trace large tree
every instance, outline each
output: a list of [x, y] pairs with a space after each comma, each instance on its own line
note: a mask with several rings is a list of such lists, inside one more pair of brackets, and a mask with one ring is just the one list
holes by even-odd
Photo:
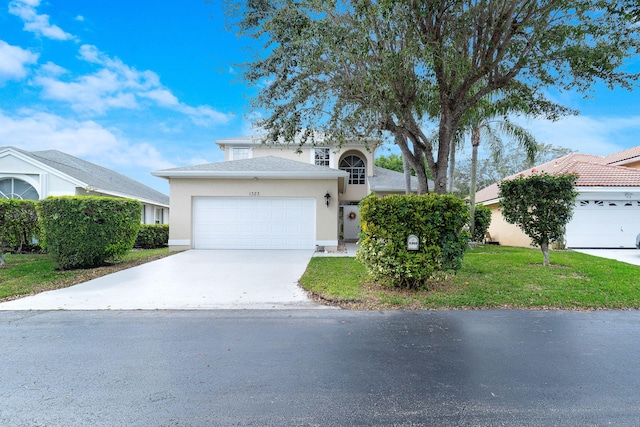
[[[249, 35], [265, 42], [264, 49], [246, 68], [245, 79], [261, 86], [253, 105], [264, 114], [260, 125], [267, 131], [270, 142], [291, 141], [302, 133], [301, 143], [315, 143], [313, 130], [319, 129], [339, 141], [356, 136], [379, 136], [387, 131], [416, 172], [420, 193], [428, 190], [423, 158], [434, 176], [436, 193], [445, 193], [450, 149], [463, 117], [491, 94], [498, 103], [503, 93], [515, 94], [539, 113], [553, 117], [561, 107], [546, 100], [546, 89], [553, 86], [562, 89], [585, 91], [600, 80], [610, 87], [628, 87], [638, 77], [623, 70], [623, 59], [638, 52], [638, 26], [633, 24], [636, 0], [342, 0], [251, 0], [241, 4], [240, 34]], [[429, 122], [437, 126], [437, 140], [428, 137], [424, 129]]]

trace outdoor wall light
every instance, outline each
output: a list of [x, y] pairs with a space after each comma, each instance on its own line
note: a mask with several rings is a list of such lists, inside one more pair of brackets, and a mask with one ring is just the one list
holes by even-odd
[[328, 207], [330, 203], [331, 195], [328, 191], [324, 196], [324, 197], [326, 201], [326, 206]]

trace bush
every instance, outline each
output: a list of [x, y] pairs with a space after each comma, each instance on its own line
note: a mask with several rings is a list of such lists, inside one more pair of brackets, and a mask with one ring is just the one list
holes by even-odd
[[477, 242], [483, 242], [491, 222], [492, 213], [490, 208], [484, 205], [476, 205], [474, 212], [474, 232], [472, 237], [472, 241]]
[[65, 196], [63, 197], [53, 197], [40, 201], [38, 208], [44, 245], [57, 261], [61, 269], [88, 268], [102, 265], [108, 260], [115, 260], [126, 254], [133, 246], [139, 229], [141, 217], [141, 205], [137, 200], [102, 197], [81, 197]]
[[168, 245], [169, 231], [169, 225], [163, 224], [142, 224], [140, 227], [137, 238], [133, 247], [146, 249], [161, 248]]
[[29, 249], [33, 246], [32, 242], [34, 237], [38, 237], [39, 231], [38, 222], [38, 218], [36, 210], [36, 202], [31, 200], [4, 199], [0, 199], [0, 240], [4, 250], [14, 251], [18, 252]]
[[[461, 267], [464, 253], [468, 246], [469, 233], [463, 230], [468, 221], [469, 215], [468, 208], [461, 199], [450, 195], [426, 194], [428, 195], [392, 195], [381, 198], [371, 195], [361, 201], [361, 232], [359, 246], [356, 257], [366, 268], [369, 274], [376, 280], [384, 282], [396, 287], [415, 289], [425, 286], [427, 281], [439, 272], [456, 271]], [[407, 237], [412, 234], [419, 237], [419, 250], [410, 252], [407, 247]]]

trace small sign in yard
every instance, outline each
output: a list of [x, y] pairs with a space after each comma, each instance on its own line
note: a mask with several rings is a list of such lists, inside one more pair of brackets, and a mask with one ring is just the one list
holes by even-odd
[[417, 251], [419, 248], [419, 239], [417, 236], [413, 235], [409, 235], [407, 241], [407, 250], [413, 251]]

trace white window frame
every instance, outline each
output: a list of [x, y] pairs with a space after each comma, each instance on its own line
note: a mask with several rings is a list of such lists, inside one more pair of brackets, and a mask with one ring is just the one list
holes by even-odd
[[251, 147], [232, 147], [231, 149], [230, 156], [230, 160], [237, 160], [248, 159], [252, 158], [252, 151]]
[[[349, 172], [348, 185], [366, 185], [367, 174], [366, 173], [366, 162], [364, 158], [357, 154], [349, 154], [343, 158], [340, 162], [339, 169]], [[356, 166], [356, 162], [361, 162], [363, 166]], [[355, 158], [359, 159], [355, 161], [347, 161], [352, 160]], [[343, 167], [343, 162], [347, 163]]]
[[[334, 159], [333, 151], [328, 147], [316, 147], [311, 150], [311, 163], [315, 165], [322, 166], [333, 167], [333, 163]], [[321, 151], [325, 153], [325, 157], [328, 153], [328, 159], [324, 160], [329, 163], [327, 164], [320, 164], [317, 162], [316, 153], [320, 151]]]

